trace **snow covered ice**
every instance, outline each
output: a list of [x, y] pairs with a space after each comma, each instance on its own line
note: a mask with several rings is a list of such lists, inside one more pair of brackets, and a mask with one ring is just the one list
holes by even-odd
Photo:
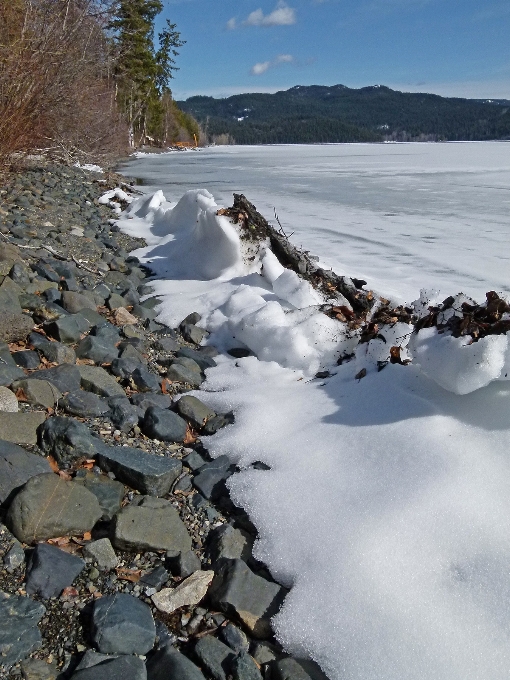
[[[265, 243], [249, 252], [229, 219], [217, 215], [218, 205], [209, 191], [177, 192], [173, 188], [169, 204], [160, 190], [133, 202], [118, 222], [122, 229], [147, 239], [148, 247], [136, 253], [155, 270], [154, 292], [162, 299], [159, 318], [173, 327], [192, 311], [200, 312], [211, 335], [209, 341], [222, 349], [243, 344], [257, 355], [235, 360], [221, 355], [198, 396], [218, 412], [235, 411], [236, 422], [204, 442], [213, 456], [228, 454], [242, 470], [228, 481], [234, 501], [247, 509], [259, 532], [255, 555], [269, 566], [274, 576], [292, 589], [274, 623], [279, 638], [291, 653], [313, 657], [332, 680], [507, 680], [510, 672], [510, 356], [508, 334], [488, 336], [472, 343], [428, 327], [411, 336], [411, 326], [401, 323], [380, 329], [387, 342], [376, 338], [361, 345], [343, 324], [322, 314], [317, 307], [324, 301], [314, 289], [280, 265]], [[480, 300], [490, 287], [509, 293], [503, 269], [488, 269], [465, 292]], [[469, 263], [464, 262], [445, 273], [440, 298], [460, 292], [457, 282]], [[391, 343], [400, 344], [408, 365], [389, 364], [379, 373], [376, 363], [388, 359]], [[376, 265], [380, 293], [386, 276], [391, 295], [398, 290], [400, 268], [389, 282], [390, 270]], [[420, 286], [407, 290], [422, 272], [405, 273], [403, 297], [410, 301], [418, 297]], [[359, 266], [351, 265], [346, 273], [358, 276], [380, 256], [358, 254]], [[447, 146], [452, 167], [461, 160], [465, 145]], [[500, 242], [487, 261], [495, 261], [509, 232], [499, 228]], [[354, 360], [336, 367], [338, 355], [355, 352]], [[326, 379], [313, 379], [318, 368], [328, 368], [333, 375]], [[424, 268], [425, 288], [439, 282]], [[495, 165], [504, 165], [499, 148], [493, 144]], [[272, 467], [268, 472], [250, 467], [257, 460]], [[355, 255], [330, 251], [331, 261]], [[420, 255], [416, 245], [412, 270]], [[385, 150], [378, 159], [385, 169]], [[367, 377], [355, 379], [363, 367]], [[185, 155], [200, 159], [203, 152]], [[251, 199], [248, 184], [242, 190]], [[430, 157], [426, 168], [433, 174]]]

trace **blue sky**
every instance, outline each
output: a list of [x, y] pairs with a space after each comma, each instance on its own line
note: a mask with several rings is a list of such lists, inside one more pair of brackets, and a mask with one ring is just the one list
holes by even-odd
[[445, 96], [510, 98], [510, 0], [181, 0], [165, 0], [165, 10], [158, 20], [160, 25], [166, 17], [174, 22], [187, 43], [180, 51], [177, 64], [180, 68], [171, 84], [175, 99], [181, 99], [196, 94], [227, 96], [240, 92], [272, 92], [298, 85], [331, 85], [340, 83], [352, 87], [382, 84], [404, 91], [435, 92]]

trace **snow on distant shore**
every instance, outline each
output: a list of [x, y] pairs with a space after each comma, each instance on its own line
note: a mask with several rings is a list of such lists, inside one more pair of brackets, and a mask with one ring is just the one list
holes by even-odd
[[[403, 323], [383, 329], [389, 337], [360, 345], [343, 324], [319, 312], [320, 296], [311, 286], [280, 266], [266, 243], [250, 251], [228, 219], [219, 215], [212, 195], [204, 190], [189, 192], [177, 203], [167, 203], [162, 191], [133, 201], [118, 223], [129, 234], [144, 237], [149, 245], [135, 254], [155, 271], [154, 293], [162, 298], [158, 319], [173, 327], [191, 312], [198, 310], [211, 334], [209, 341], [223, 350], [245, 345], [257, 355], [235, 360], [222, 355], [216, 368], [207, 370], [207, 380], [198, 396], [220, 412], [234, 409], [236, 422], [204, 442], [213, 456], [228, 454], [242, 469], [228, 481], [234, 501], [246, 508], [260, 533], [255, 555], [269, 566], [274, 576], [293, 589], [275, 620], [276, 633], [291, 652], [313, 656], [333, 680], [507, 680], [510, 663], [510, 451], [509, 386], [510, 351], [507, 335], [493, 335], [471, 344], [427, 327], [410, 341], [412, 329]], [[390, 345], [397, 340], [412, 361], [409, 365], [389, 364], [379, 373], [377, 363], [388, 357]], [[355, 360], [337, 367], [338, 356], [355, 351]], [[329, 369], [331, 378], [314, 379], [318, 369]], [[250, 467], [257, 460], [272, 467], [268, 472]]]

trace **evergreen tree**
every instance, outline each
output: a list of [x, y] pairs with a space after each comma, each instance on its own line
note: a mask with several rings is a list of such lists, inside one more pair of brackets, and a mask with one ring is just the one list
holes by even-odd
[[114, 74], [116, 83], [117, 101], [124, 114], [129, 127], [130, 145], [134, 146], [151, 136], [159, 139], [165, 126], [165, 120], [170, 92], [169, 82], [177, 68], [174, 57], [178, 55], [178, 49], [184, 44], [174, 24], [167, 20], [167, 26], [159, 35], [159, 47], [156, 51], [154, 44], [154, 20], [163, 8], [162, 0], [118, 0], [115, 15], [109, 26], [114, 30], [114, 40], [117, 52]]

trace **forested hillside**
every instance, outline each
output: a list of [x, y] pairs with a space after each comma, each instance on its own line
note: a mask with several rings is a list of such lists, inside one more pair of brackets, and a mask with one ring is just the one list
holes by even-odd
[[195, 117], [204, 128], [209, 137], [228, 136], [231, 142], [239, 144], [288, 143], [407, 140], [476, 140], [510, 138], [510, 103], [503, 100], [485, 101], [442, 97], [430, 94], [398, 92], [383, 86], [374, 86], [357, 89], [337, 85], [332, 87], [320, 86], [299, 86], [272, 94], [242, 94], [223, 99], [201, 96], [192, 97], [178, 103], [181, 108]]

